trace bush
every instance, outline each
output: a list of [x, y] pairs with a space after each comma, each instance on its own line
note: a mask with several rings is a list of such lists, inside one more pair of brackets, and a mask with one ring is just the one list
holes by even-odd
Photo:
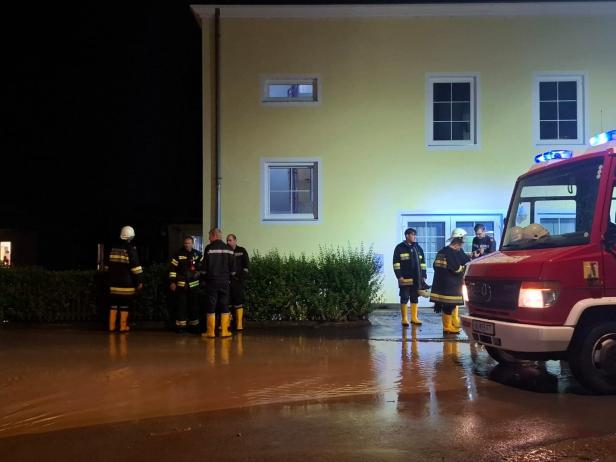
[[370, 312], [372, 304], [379, 302], [382, 283], [380, 266], [371, 248], [367, 250], [362, 246], [358, 250], [350, 247], [333, 249], [324, 246], [314, 257], [288, 255], [283, 257], [278, 251], [273, 251], [263, 256], [256, 252], [251, 261], [251, 275], [247, 288], [248, 305], [247, 318], [257, 320], [301, 321], [305, 320], [322, 321], [340, 321], [365, 319]]
[[[371, 249], [331, 248], [322, 247], [316, 256], [284, 256], [274, 251], [262, 256], [257, 252], [251, 259], [251, 275], [248, 281], [246, 318], [250, 320], [310, 321], [340, 321], [364, 319], [371, 310], [371, 305], [379, 300], [381, 287], [380, 267]], [[105, 319], [108, 308], [104, 273], [93, 271], [68, 271], [54, 272], [36, 268], [19, 268], [0, 268], [0, 320], [38, 322], [96, 321]], [[167, 266], [162, 264], [144, 268], [144, 288], [135, 299], [132, 319], [159, 321], [169, 320]]]

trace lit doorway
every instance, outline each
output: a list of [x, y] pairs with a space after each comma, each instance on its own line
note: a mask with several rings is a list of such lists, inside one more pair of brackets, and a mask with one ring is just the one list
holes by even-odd
[[439, 250], [446, 245], [446, 241], [454, 228], [463, 228], [467, 233], [468, 238], [465, 240], [464, 251], [470, 254], [474, 235], [474, 226], [480, 223], [484, 225], [487, 233], [495, 239], [497, 248], [500, 242], [503, 219], [502, 214], [483, 214], [479, 215], [467, 214], [460, 215], [434, 214], [417, 215], [413, 214], [400, 214], [400, 238], [404, 240], [404, 230], [410, 227], [417, 229], [417, 241], [422, 248], [426, 259], [428, 283], [432, 285], [434, 260]]

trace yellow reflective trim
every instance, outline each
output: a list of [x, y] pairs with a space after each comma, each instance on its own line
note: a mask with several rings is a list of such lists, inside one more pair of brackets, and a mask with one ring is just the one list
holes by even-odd
[[421, 269], [426, 269], [427, 267], [427, 265], [425, 263], [421, 263], [420, 265]]
[[186, 283], [183, 281], [178, 281], [177, 284], [180, 287], [185, 287]]
[[110, 287], [110, 294], [127, 295], [133, 294], [137, 291], [136, 290], [135, 288], [128, 288], [114, 287]]
[[189, 283], [189, 287], [192, 288], [197, 287], [199, 285], [199, 281], [194, 281]]
[[111, 262], [127, 263], [129, 262], [129, 258], [124, 256], [116, 255], [110, 255], [110, 257], [109, 258]]
[[178, 266], [179, 262], [176, 259], [172, 259], [171, 262], [172, 265], [174, 266]]
[[393, 267], [395, 268], [393, 269], [400, 269], [401, 265], [400, 267], [400, 263], [394, 263]]
[[453, 296], [443, 295], [432, 292], [431, 291], [430, 298], [435, 300], [437, 301], [463, 303], [463, 299], [462, 296]]
[[180, 260], [184, 260], [188, 258], [185, 256], [178, 256], [179, 261]]
[[136, 266], [138, 267], [131, 268], [131, 272], [133, 272], [133, 274], [139, 274], [143, 273], [143, 268], [140, 266]]
[[454, 272], [456, 273], [459, 273], [464, 271], [464, 266], [460, 265], [458, 269]]
[[169, 272], [169, 277], [177, 277], [177, 273], [175, 272]]

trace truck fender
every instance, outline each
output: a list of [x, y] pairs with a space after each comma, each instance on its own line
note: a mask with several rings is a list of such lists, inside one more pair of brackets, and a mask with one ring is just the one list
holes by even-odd
[[612, 305], [613, 309], [616, 310], [616, 297], [603, 297], [599, 298], [593, 298], [583, 299], [577, 302], [572, 308], [569, 314], [565, 323], [566, 326], [576, 326], [578, 322], [584, 311], [590, 308], [597, 306], [608, 306]]

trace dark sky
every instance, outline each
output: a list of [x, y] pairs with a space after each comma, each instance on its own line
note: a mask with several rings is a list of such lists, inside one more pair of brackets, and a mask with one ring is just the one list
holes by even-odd
[[166, 5], [137, 8], [94, 6], [21, 8], [4, 17], [3, 42], [5, 46], [4, 72], [8, 79], [2, 104], [9, 119], [3, 128], [2, 177], [0, 196], [0, 228], [34, 229], [39, 234], [39, 261], [46, 266], [66, 267], [88, 265], [96, 242], [116, 234], [120, 226], [130, 223], [136, 227], [142, 244], [166, 239], [160, 233], [168, 223], [197, 223], [201, 221], [201, 85], [200, 30], [187, 4], [176, 2]]

